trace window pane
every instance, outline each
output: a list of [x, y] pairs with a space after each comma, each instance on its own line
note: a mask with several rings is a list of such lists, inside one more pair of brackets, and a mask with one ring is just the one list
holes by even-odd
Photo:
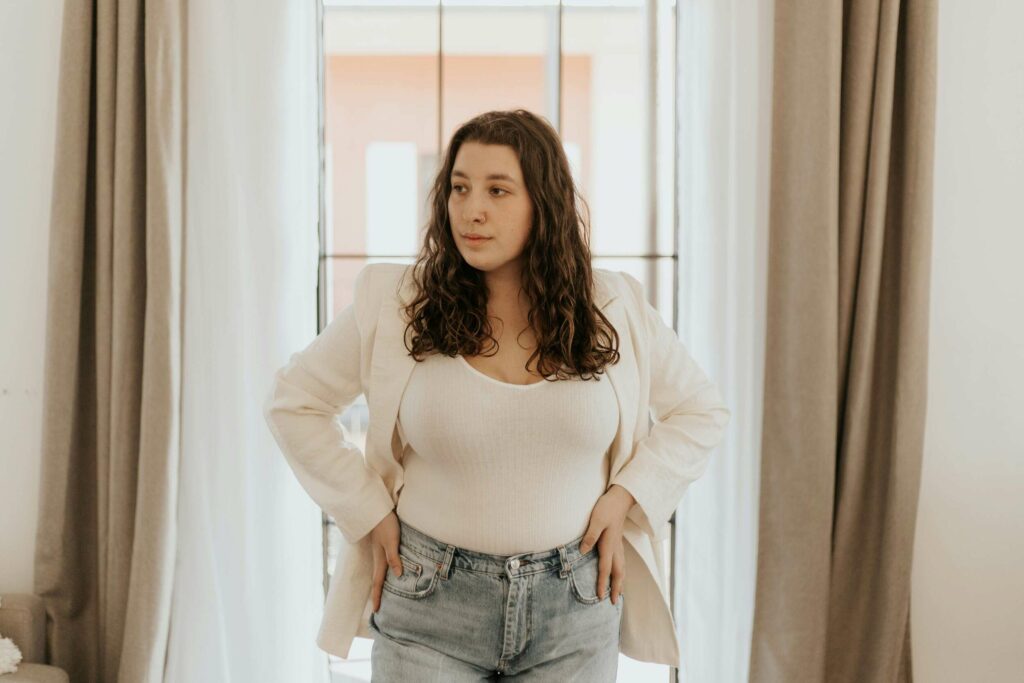
[[392, 253], [414, 253], [417, 248], [417, 192], [416, 187], [418, 171], [417, 150], [415, 142], [369, 142], [366, 148], [366, 163], [365, 176], [367, 188], [366, 202], [367, 210], [366, 252], [371, 254]]
[[[437, 161], [438, 121], [438, 11], [436, 7], [387, 7], [327, 5], [324, 16], [325, 82], [324, 96], [326, 175], [329, 212], [327, 253], [411, 254], [417, 248], [419, 228], [425, 223], [427, 186]], [[389, 214], [383, 197], [397, 197], [400, 204], [400, 222], [381, 233]], [[342, 267], [350, 276], [359, 269], [354, 263]], [[397, 171], [388, 179], [388, 171]]]
[[676, 121], [676, 17], [674, 0], [657, 0], [656, 48], [657, 80], [655, 101], [656, 115], [656, 199], [657, 205], [656, 252], [660, 254], [673, 254], [676, 250], [675, 238], [676, 226], [676, 178], [675, 167], [677, 154]]
[[443, 138], [446, 143], [456, 128], [467, 120], [484, 111], [498, 109], [525, 108], [551, 119], [557, 100], [546, 97], [546, 57], [557, 57], [557, 41], [551, 30], [557, 25], [557, 7], [489, 6], [479, 2], [471, 6], [445, 1], [442, 15], [443, 37], [442, 84]]
[[562, 32], [563, 70], [562, 93], [562, 139], [580, 145], [582, 151], [582, 188], [591, 212], [591, 249], [596, 254], [622, 254], [649, 253], [653, 247], [650, 233], [647, 188], [650, 182], [647, 143], [647, 81], [645, 75], [646, 38], [642, 3], [629, 2], [608, 6], [568, 6], [564, 8]]

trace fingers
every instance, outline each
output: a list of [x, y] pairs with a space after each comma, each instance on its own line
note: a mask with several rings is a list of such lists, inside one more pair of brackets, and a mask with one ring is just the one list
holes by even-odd
[[401, 576], [402, 574], [403, 567], [399, 553], [399, 544], [396, 540], [391, 547], [387, 549], [388, 563], [393, 573], [397, 576]]
[[374, 568], [372, 577], [371, 590], [372, 608], [375, 613], [379, 610], [381, 593], [387, 566], [385, 559], [385, 552], [383, 547], [379, 545], [373, 545], [374, 563]]
[[[621, 595], [624, 578], [624, 555], [620, 547], [609, 555], [607, 551], [599, 556], [597, 586], [597, 595], [602, 599], [607, 595], [605, 588], [611, 576], [611, 585], [610, 589], [611, 601], [614, 605]], [[599, 554], [601, 549], [599, 545]]]
[[[605, 586], [608, 582], [609, 576], [613, 567], [613, 557], [606, 552], [600, 555], [598, 566], [598, 579], [597, 594], [602, 600], [606, 594]], [[599, 545], [598, 553], [602, 553]]]
[[374, 613], [379, 610], [383, 587], [388, 568], [397, 576], [401, 576], [403, 572], [403, 566], [399, 552], [400, 541], [396, 538], [385, 545], [373, 544], [374, 568], [372, 577], [371, 592], [372, 603]]
[[600, 534], [598, 529], [594, 528], [591, 528], [587, 530], [580, 543], [579, 550], [580, 554], [586, 554], [598, 541]]
[[617, 604], [620, 597], [623, 593], [623, 581], [626, 577], [626, 557], [621, 545], [615, 550], [615, 554], [612, 556], [611, 577], [611, 604]]

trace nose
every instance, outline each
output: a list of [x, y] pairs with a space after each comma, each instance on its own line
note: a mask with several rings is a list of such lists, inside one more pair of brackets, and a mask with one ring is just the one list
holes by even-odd
[[463, 201], [463, 213], [462, 217], [465, 222], [479, 222], [483, 220], [485, 216], [482, 200], [475, 197], [472, 191]]

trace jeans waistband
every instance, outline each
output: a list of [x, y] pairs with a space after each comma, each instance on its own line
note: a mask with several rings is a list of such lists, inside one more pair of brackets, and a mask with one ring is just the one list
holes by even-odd
[[400, 545], [421, 556], [434, 561], [446, 577], [450, 567], [501, 575], [523, 575], [556, 569], [566, 573], [574, 564], [598, 551], [596, 545], [583, 555], [578, 551], [583, 535], [567, 543], [548, 550], [506, 555], [489, 554], [459, 547], [439, 540], [412, 526], [400, 518]]

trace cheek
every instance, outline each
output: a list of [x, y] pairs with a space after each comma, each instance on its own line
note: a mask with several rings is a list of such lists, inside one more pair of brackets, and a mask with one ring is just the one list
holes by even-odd
[[519, 223], [520, 227], [520, 237], [524, 243], [529, 236], [533, 220], [532, 205], [527, 203], [521, 210]]

